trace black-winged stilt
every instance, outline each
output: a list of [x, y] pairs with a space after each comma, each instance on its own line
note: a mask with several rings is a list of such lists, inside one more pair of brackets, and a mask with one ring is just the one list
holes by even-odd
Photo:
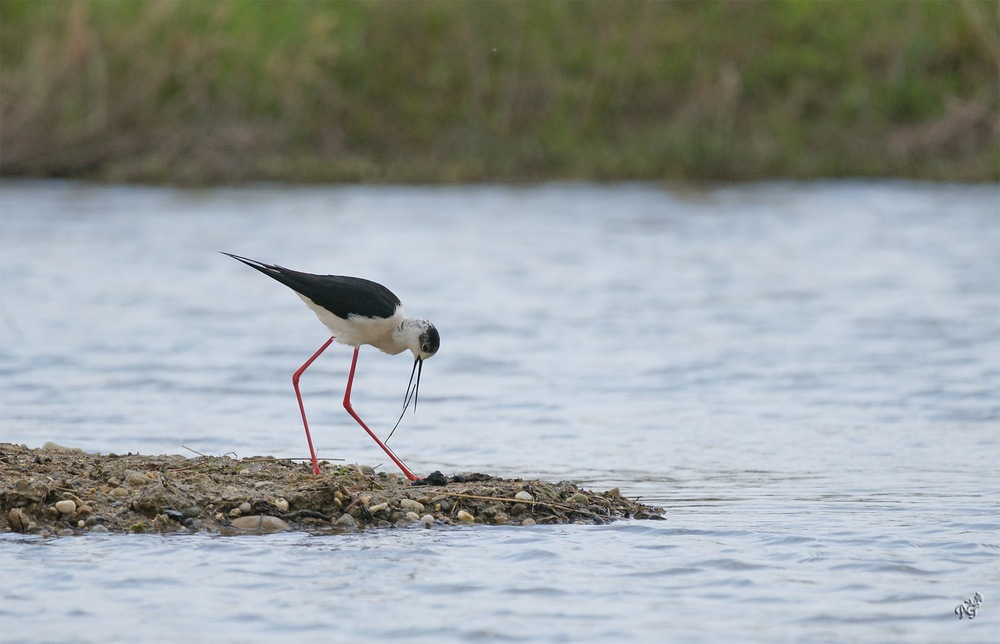
[[418, 479], [392, 451], [364, 422], [354, 410], [350, 399], [360, 345], [368, 344], [392, 356], [409, 349], [415, 359], [404, 401], [403, 414], [412, 398], [415, 410], [423, 360], [432, 356], [439, 350], [440, 338], [437, 329], [427, 320], [406, 317], [399, 298], [382, 285], [363, 278], [328, 275], [323, 276], [300, 272], [223, 252], [289, 287], [295, 291], [333, 335], [291, 376], [307, 438], [314, 474], [320, 473], [298, 384], [301, 375], [333, 341], [355, 347], [342, 405], [411, 481]]

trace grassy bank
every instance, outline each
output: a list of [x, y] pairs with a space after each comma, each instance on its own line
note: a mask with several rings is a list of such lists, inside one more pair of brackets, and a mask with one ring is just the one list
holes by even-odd
[[677, 179], [748, 180], [776, 177], [892, 176], [940, 180], [995, 181], [999, 179], [1000, 18], [994, 1], [776, 2], [268, 2], [1, 0], [0, 5], [0, 173], [7, 176], [59, 176], [131, 181], [197, 183], [253, 180], [438, 182], [567, 179]]

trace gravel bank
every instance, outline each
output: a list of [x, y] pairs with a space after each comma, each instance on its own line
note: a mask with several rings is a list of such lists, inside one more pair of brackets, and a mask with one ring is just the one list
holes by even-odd
[[581, 489], [572, 483], [498, 478], [483, 474], [429, 475], [422, 484], [412, 484], [400, 475], [373, 472], [370, 467], [323, 464], [323, 474], [315, 477], [307, 464], [268, 457], [237, 458], [205, 456], [191, 459], [180, 455], [96, 454], [50, 444], [38, 449], [0, 442], [0, 531], [65, 536], [90, 532], [205, 532], [227, 534], [251, 534], [290, 530], [330, 532], [386, 527], [471, 525], [600, 524], [620, 518], [662, 519], [661, 510], [624, 497], [615, 489], [599, 493]]

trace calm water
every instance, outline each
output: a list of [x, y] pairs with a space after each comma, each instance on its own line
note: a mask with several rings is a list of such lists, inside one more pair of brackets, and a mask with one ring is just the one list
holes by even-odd
[[[183, 453], [307, 455], [289, 376], [325, 339], [325, 328], [286, 288], [216, 252], [220, 249], [310, 272], [361, 275], [385, 283], [403, 299], [409, 313], [433, 320], [442, 333], [442, 351], [425, 365], [418, 412], [405, 418], [391, 445], [412, 469], [575, 480], [599, 490], [613, 487], [665, 507], [667, 521], [585, 526], [389, 530], [337, 536], [290, 534], [248, 538], [136, 535], [49, 539], [0, 535], [0, 637], [1, 641], [272, 641], [280, 637], [394, 641], [774, 641], [998, 641], [1000, 614], [1000, 188], [890, 183], [769, 184], [677, 193], [645, 185], [428, 188], [256, 188], [195, 191], [6, 181], [0, 188], [0, 440], [38, 446], [47, 441], [103, 452]], [[351, 351], [335, 345], [302, 378], [320, 456], [377, 465], [385, 459], [339, 407]], [[398, 415], [411, 363], [363, 348], [353, 402], [383, 435]], [[958, 619], [952, 609], [977, 591], [986, 596], [976, 620]]]

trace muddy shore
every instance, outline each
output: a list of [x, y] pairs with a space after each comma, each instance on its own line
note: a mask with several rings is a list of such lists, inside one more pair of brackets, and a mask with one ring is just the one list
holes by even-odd
[[662, 519], [662, 509], [644, 505], [621, 495], [617, 488], [599, 493], [579, 488], [574, 483], [498, 478], [474, 472], [444, 476], [437, 472], [415, 484], [394, 473], [374, 472], [370, 467], [324, 463], [318, 477], [306, 463], [268, 457], [237, 458], [209, 456], [95, 454], [51, 444], [36, 449], [0, 442], [0, 531], [49, 535], [67, 535], [91, 532], [199, 532], [234, 534], [299, 530], [319, 533], [408, 526], [583, 524], [601, 524], [621, 518]]

